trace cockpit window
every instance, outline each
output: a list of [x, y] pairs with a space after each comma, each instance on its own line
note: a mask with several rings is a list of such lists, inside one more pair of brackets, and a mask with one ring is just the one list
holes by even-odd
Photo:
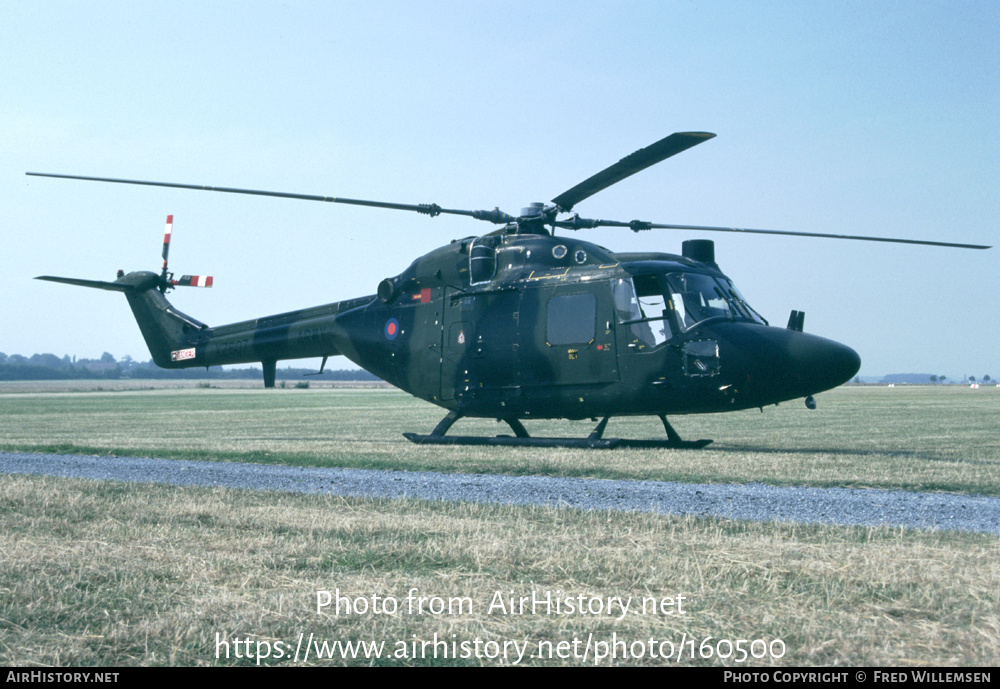
[[768, 321], [749, 305], [741, 293], [728, 279], [720, 281], [726, 288], [735, 305], [741, 312], [752, 320], [764, 325], [769, 325]]
[[687, 273], [677, 273], [666, 276], [675, 310], [682, 328], [686, 330], [700, 322], [715, 317], [733, 317], [731, 306], [718, 282], [709, 275]]
[[678, 321], [685, 331], [705, 320], [722, 317], [732, 320], [751, 320], [759, 323], [766, 324], [765, 320], [750, 307], [729, 280], [696, 273], [671, 273], [665, 276]]
[[750, 307], [728, 279], [697, 273], [676, 272], [665, 274], [651, 274], [616, 280], [613, 284], [613, 294], [619, 324], [629, 326], [630, 347], [634, 352], [657, 347], [679, 332], [689, 330], [704, 321], [715, 318], [734, 320], [749, 320], [766, 325], [765, 320]]

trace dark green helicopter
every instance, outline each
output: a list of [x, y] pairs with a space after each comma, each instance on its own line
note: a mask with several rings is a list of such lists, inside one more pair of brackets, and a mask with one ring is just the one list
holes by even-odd
[[[821, 237], [982, 249], [986, 246], [888, 238], [586, 219], [574, 214], [558, 219], [590, 196], [654, 164], [716, 136], [710, 132], [675, 133], [628, 156], [544, 204], [534, 202], [515, 217], [497, 210], [474, 211], [268, 191], [37, 173], [30, 175], [281, 197], [439, 214], [464, 215], [501, 226], [488, 234], [454, 241], [419, 258], [400, 274], [383, 280], [373, 295], [217, 327], [209, 326], [177, 310], [164, 296], [173, 286], [211, 286], [211, 277], [185, 276], [176, 281], [167, 264], [172, 216], [168, 217], [161, 272], [120, 273], [114, 282], [42, 276], [38, 279], [124, 292], [156, 364], [164, 369], [262, 362], [266, 387], [273, 387], [277, 360], [318, 357], [341, 355], [397, 387], [449, 411], [430, 435], [404, 434], [416, 443], [607, 447], [703, 447], [711, 440], [683, 441], [669, 423], [666, 415], [720, 412], [756, 408], [802, 397], [814, 409], [813, 395], [849, 381], [860, 368], [859, 354], [845, 345], [803, 332], [804, 313], [792, 311], [786, 328], [772, 326], [754, 310], [716, 264], [712, 240], [684, 241], [681, 256], [663, 253], [616, 253], [590, 242], [555, 235], [555, 231], [624, 226], [636, 232], [658, 228]], [[656, 415], [664, 424], [667, 440], [628, 440], [602, 437], [610, 416]], [[547, 418], [602, 419], [587, 439], [530, 437], [521, 421]], [[494, 437], [446, 436], [452, 424], [463, 416], [503, 419], [516, 435]]]

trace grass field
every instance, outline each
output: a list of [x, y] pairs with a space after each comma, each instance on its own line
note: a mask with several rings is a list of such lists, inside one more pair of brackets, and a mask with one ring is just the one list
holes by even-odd
[[[996, 665], [1000, 650], [1000, 539], [994, 536], [894, 529], [761, 524], [726, 520], [520, 507], [355, 499], [3, 475], [0, 485], [0, 665], [171, 665], [256, 664], [252, 656], [269, 651], [262, 664], [661, 664], [683, 652], [682, 664], [770, 665]], [[682, 480], [866, 486], [1000, 495], [1000, 390], [993, 388], [844, 388], [821, 396], [815, 413], [795, 403], [758, 412], [678, 418], [675, 425], [684, 437], [717, 439], [703, 451], [632, 450], [598, 451], [417, 447], [401, 438], [402, 430], [428, 431], [442, 412], [392, 390], [227, 390], [196, 388], [77, 392], [9, 386], [0, 390], [0, 448], [304, 464]], [[606, 607], [596, 614], [512, 614], [489, 603], [533, 594]], [[330, 606], [317, 611], [317, 592], [338, 590], [355, 603], [384, 608], [337, 615]], [[609, 424], [608, 435], [659, 437], [658, 421], [619, 419]], [[337, 641], [384, 643], [382, 658], [345, 658]], [[539, 434], [587, 435], [591, 423], [533, 423], [528, 429]], [[508, 432], [493, 421], [461, 421], [455, 433]], [[610, 609], [616, 597], [633, 601], [626, 615]], [[313, 635], [309, 660], [291, 657]], [[315, 657], [323, 642], [331, 658]]]
[[[0, 449], [112, 454], [327, 466], [714, 482], [762, 481], [773, 484], [896, 488], [1000, 495], [1000, 389], [951, 386], [902, 388], [845, 387], [818, 397], [819, 408], [812, 413], [799, 403], [735, 413], [676, 417], [674, 424], [684, 438], [715, 438], [705, 450], [589, 450], [415, 446], [401, 437], [404, 431], [430, 432], [444, 412], [394, 389], [351, 389], [291, 390], [178, 388], [133, 391], [0, 393]], [[664, 432], [655, 417], [611, 419], [606, 437], [661, 438]], [[589, 421], [534, 421], [526, 424], [532, 434], [585, 437], [595, 425]], [[486, 435], [511, 432], [493, 420], [460, 420], [451, 433]]]

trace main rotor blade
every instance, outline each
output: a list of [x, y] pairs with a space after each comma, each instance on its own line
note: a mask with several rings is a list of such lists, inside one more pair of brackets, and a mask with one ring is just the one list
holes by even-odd
[[715, 137], [714, 133], [700, 132], [684, 132], [673, 134], [647, 147], [634, 152], [607, 168], [561, 194], [551, 201], [563, 211], [570, 211], [574, 205], [600, 191], [638, 172], [696, 145]]
[[403, 204], [315, 195], [271, 191], [186, 184], [71, 175], [27, 172], [26, 175], [33, 176], [127, 184], [220, 192], [326, 202], [411, 211], [433, 216], [443, 214], [462, 215], [499, 224], [504, 224], [517, 219], [498, 210], [490, 211], [481, 211], [445, 209], [435, 204]]
[[49, 276], [39, 276], [34, 279], [36, 279], [92, 288], [102, 289], [110, 291], [129, 292], [136, 290], [135, 286], [129, 284], [69, 278]]
[[983, 250], [993, 248], [990, 246], [960, 243], [868, 236], [845, 235], [743, 228], [649, 223], [642, 221], [626, 222], [575, 218], [567, 221], [557, 221], [554, 225], [567, 229], [581, 229], [606, 226], [617, 227], [626, 227], [636, 232], [653, 229], [668, 229], [755, 234], [761, 234], [852, 240], [934, 246]]

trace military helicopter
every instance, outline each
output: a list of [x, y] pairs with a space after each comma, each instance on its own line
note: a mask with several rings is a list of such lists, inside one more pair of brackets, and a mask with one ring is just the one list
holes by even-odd
[[[168, 266], [172, 216], [168, 217], [160, 272], [121, 272], [113, 282], [42, 276], [38, 279], [125, 293], [155, 363], [164, 369], [262, 362], [265, 387], [273, 387], [278, 360], [322, 357], [321, 372], [330, 356], [341, 355], [404, 391], [449, 411], [429, 435], [403, 434], [415, 443], [535, 446], [701, 448], [712, 440], [683, 441], [666, 416], [754, 409], [802, 397], [814, 409], [814, 395], [850, 380], [860, 368], [859, 354], [845, 345], [803, 332], [804, 313], [792, 311], [786, 327], [774, 327], [755, 311], [717, 264], [712, 240], [684, 240], [681, 253], [618, 253], [555, 231], [624, 226], [634, 231], [669, 229], [817, 237], [982, 249], [988, 246], [876, 237], [590, 219], [571, 212], [578, 203], [644, 169], [716, 136], [705, 132], [679, 132], [635, 152], [552, 199], [551, 204], [531, 203], [515, 217], [499, 210], [454, 210], [431, 204], [413, 205], [270, 191], [42, 173], [28, 175], [299, 199], [409, 211], [429, 215], [461, 215], [500, 226], [491, 232], [454, 241], [419, 258], [398, 275], [381, 280], [375, 294], [222, 326], [209, 326], [177, 310], [164, 296], [177, 286], [212, 286], [211, 276], [184, 276], [176, 281]], [[602, 437], [611, 416], [652, 415], [660, 418], [668, 438], [645, 440]], [[522, 421], [551, 418], [600, 420], [588, 438], [531, 437]], [[461, 417], [486, 417], [504, 421], [515, 434], [492, 437], [446, 435]]]

